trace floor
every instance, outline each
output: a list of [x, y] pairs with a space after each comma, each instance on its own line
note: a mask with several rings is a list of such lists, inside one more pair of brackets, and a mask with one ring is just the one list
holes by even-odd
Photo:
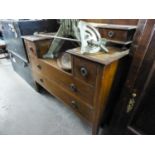
[[0, 134], [3, 135], [61, 135], [87, 135], [91, 134], [91, 130], [90, 126], [78, 117], [66, 106], [60, 102], [52, 96], [46, 92], [42, 93], [38, 93], [29, 86], [18, 74], [13, 71], [10, 61], [2, 59], [0, 59]]

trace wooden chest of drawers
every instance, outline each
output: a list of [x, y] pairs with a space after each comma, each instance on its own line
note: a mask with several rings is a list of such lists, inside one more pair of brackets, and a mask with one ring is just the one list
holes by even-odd
[[26, 46], [28, 54], [31, 64], [32, 71], [35, 82], [40, 85], [60, 100], [72, 108], [78, 115], [82, 117], [89, 122], [92, 126], [92, 133], [96, 134], [98, 131], [102, 116], [107, 103], [110, 92], [112, 89], [112, 85], [117, 71], [119, 59], [123, 57], [128, 54], [128, 51], [124, 51], [120, 52], [120, 50], [115, 48], [109, 48], [110, 52], [109, 54], [100, 53], [96, 55], [84, 55], [80, 54], [80, 50], [78, 48], [73, 50], [66, 51], [71, 54], [72, 68], [72, 72], [67, 72], [61, 69], [57, 64], [56, 60], [50, 59], [46, 59], [38, 58], [42, 55], [47, 52], [51, 41], [50, 39], [31, 36], [26, 36], [24, 41], [25, 41]]

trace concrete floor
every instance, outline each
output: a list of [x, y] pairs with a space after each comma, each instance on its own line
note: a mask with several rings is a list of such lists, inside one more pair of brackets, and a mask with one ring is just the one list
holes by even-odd
[[39, 94], [28, 85], [18, 74], [13, 71], [10, 61], [6, 60], [0, 60], [0, 134], [3, 135], [22, 135], [33, 135], [31, 134], [40, 135], [67, 135], [72, 134], [74, 135], [91, 134], [91, 128], [71, 111], [68, 107], [61, 103], [56, 99], [52, 96], [47, 93]]

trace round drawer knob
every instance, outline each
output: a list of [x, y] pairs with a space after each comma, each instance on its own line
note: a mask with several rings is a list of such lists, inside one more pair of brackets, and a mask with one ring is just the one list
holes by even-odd
[[88, 71], [85, 67], [81, 67], [80, 71], [82, 76], [85, 77], [88, 75]]
[[41, 70], [42, 66], [41, 68], [41, 65], [37, 65], [37, 68]]
[[114, 32], [113, 31], [109, 31], [108, 33], [108, 37], [112, 38], [114, 36]]
[[40, 79], [40, 82], [43, 83], [45, 81], [42, 79]]
[[74, 109], [78, 109], [78, 105], [76, 101], [71, 101], [71, 105]]
[[76, 86], [72, 83], [71, 82], [70, 87], [73, 92], [76, 92], [77, 90]]
[[29, 47], [29, 49], [33, 54], [34, 52], [34, 51], [33, 47]]

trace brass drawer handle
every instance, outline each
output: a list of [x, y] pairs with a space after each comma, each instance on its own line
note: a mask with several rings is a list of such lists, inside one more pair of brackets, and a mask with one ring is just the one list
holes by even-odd
[[75, 84], [71, 83], [70, 85], [70, 89], [74, 92], [78, 91], [77, 90], [77, 86], [76, 88]]
[[41, 65], [37, 65], [37, 68], [41, 70], [42, 69]]
[[113, 31], [109, 31], [108, 33], [108, 37], [112, 38], [113, 37], [115, 33]]
[[76, 109], [80, 108], [78, 106], [78, 103], [77, 102], [73, 100], [72, 102], [71, 100], [71, 104], [72, 108]]
[[45, 81], [42, 79], [40, 79], [40, 82], [43, 83]]
[[83, 77], [86, 77], [88, 75], [88, 71], [87, 68], [83, 67], [81, 67], [80, 72]]

